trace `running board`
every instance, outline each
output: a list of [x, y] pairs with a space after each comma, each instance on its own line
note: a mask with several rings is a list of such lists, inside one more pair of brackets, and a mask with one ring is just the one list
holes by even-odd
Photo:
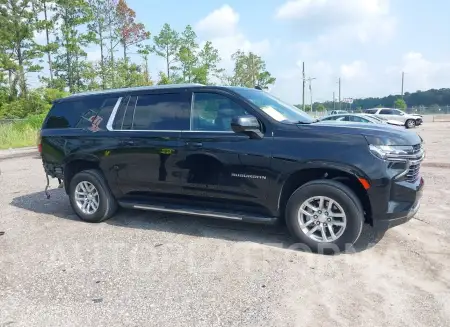
[[269, 217], [250, 214], [242, 212], [233, 212], [213, 210], [209, 210], [200, 208], [196, 208], [171, 204], [150, 204], [137, 202], [123, 201], [119, 201], [119, 205], [125, 208], [136, 209], [151, 211], [171, 213], [177, 214], [197, 216], [231, 220], [246, 222], [250, 223], [269, 224], [271, 225], [276, 223], [278, 219], [275, 217]]

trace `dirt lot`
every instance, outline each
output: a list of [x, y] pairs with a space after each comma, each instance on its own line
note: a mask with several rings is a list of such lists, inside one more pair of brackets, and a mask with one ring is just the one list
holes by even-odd
[[0, 233], [0, 274], [0, 326], [334, 326], [450, 326], [450, 191], [447, 187], [450, 183], [450, 123], [427, 123], [417, 130], [426, 142], [427, 157], [422, 170], [426, 185], [422, 206], [416, 219], [390, 230], [378, 241], [369, 227], [364, 230], [365, 236], [356, 253], [322, 256], [291, 249], [289, 238], [282, 227], [266, 227], [229, 222], [135, 211], [122, 211], [116, 218], [101, 224], [81, 223], [72, 212], [63, 190], [52, 188], [52, 200], [46, 200], [42, 191], [45, 183], [41, 162], [33, 152], [17, 153], [0, 152]]

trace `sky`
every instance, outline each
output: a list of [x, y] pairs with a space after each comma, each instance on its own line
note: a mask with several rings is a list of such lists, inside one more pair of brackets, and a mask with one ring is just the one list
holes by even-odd
[[[302, 62], [306, 63], [306, 77], [312, 77], [313, 101], [333, 100], [333, 91], [338, 99], [338, 79], [341, 78], [341, 98], [356, 98], [400, 94], [402, 73], [404, 71], [404, 92], [412, 92], [434, 88], [450, 87], [450, 43], [448, 39], [450, 24], [448, 17], [450, 10], [450, 1], [442, 0], [424, 1], [390, 0], [230, 0], [226, 1], [216, 0], [127, 0], [128, 5], [137, 13], [137, 21], [144, 23], [153, 36], [159, 32], [163, 24], [167, 22], [180, 33], [188, 23], [193, 26], [201, 44], [209, 39], [221, 54], [223, 69], [232, 70], [231, 54], [238, 49], [255, 52], [265, 60], [268, 71], [277, 79], [269, 91], [279, 97], [292, 103], [300, 103], [302, 99]], [[156, 80], [158, 71], [164, 70], [164, 62], [159, 58], [151, 56], [150, 69], [152, 75]], [[98, 59], [100, 52], [96, 49], [88, 50], [88, 59]], [[307, 86], [306, 98], [309, 103], [310, 95]]]

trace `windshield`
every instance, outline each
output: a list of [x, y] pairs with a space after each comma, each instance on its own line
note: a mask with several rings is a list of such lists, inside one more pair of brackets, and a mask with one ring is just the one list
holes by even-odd
[[280, 122], [293, 123], [312, 123], [316, 121], [315, 119], [310, 116], [305, 112], [294, 106], [286, 103], [266, 92], [255, 89], [238, 88], [234, 88], [233, 90], [252, 102], [256, 105], [263, 111], [274, 119]]

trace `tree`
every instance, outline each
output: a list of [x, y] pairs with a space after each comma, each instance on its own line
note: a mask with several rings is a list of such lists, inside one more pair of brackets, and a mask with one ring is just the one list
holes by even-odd
[[151, 34], [145, 30], [145, 26], [141, 23], [136, 23], [135, 21], [136, 15], [135, 11], [128, 7], [127, 3], [123, 0], [119, 0], [116, 8], [117, 12], [118, 21], [120, 36], [120, 42], [123, 48], [123, 58], [126, 64], [128, 62], [127, 51], [128, 48], [141, 42], [149, 38]]
[[179, 40], [179, 47], [177, 57], [178, 61], [180, 65], [179, 69], [181, 70], [181, 82], [191, 83], [193, 81], [196, 68], [198, 61], [197, 55], [198, 45], [196, 42], [196, 34], [190, 25], [188, 25], [183, 32]]
[[320, 104], [320, 103], [316, 105], [315, 110], [319, 112], [323, 112], [326, 111], [326, 107], [322, 104]]
[[166, 76], [169, 81], [171, 78], [171, 71], [174, 70], [173, 64], [177, 61], [177, 56], [179, 49], [179, 35], [176, 31], [172, 29], [170, 25], [166, 23], [163, 27], [159, 34], [153, 38], [154, 43], [153, 50], [155, 54], [165, 59], [166, 63]]
[[92, 12], [88, 4], [85, 0], [56, 0], [54, 10], [55, 14], [53, 17], [54, 22], [59, 24], [55, 30], [56, 38], [59, 47], [54, 64], [55, 76], [61, 81], [60, 85], [68, 87], [70, 93], [80, 91], [85, 89], [83, 82], [83, 70], [87, 55], [84, 48], [95, 41], [95, 36], [91, 31], [84, 32], [80, 31], [82, 26], [92, 21], [93, 17]]
[[37, 24], [32, 6], [33, 2], [30, 0], [0, 0], [0, 65], [3, 70], [8, 72], [10, 91], [10, 95], [13, 99], [18, 94], [17, 85], [21, 96], [26, 97], [27, 93], [27, 83], [26, 74], [30, 72], [36, 72], [41, 71], [42, 67], [34, 63], [34, 60], [39, 58], [43, 55], [39, 50], [34, 40], [34, 33], [37, 29]]
[[87, 0], [87, 2], [93, 15], [93, 19], [89, 22], [87, 26], [89, 31], [95, 35], [94, 42], [100, 46], [100, 67], [101, 85], [103, 89], [106, 88], [106, 81], [107, 77], [106, 68], [106, 60], [105, 49], [106, 45], [105, 43], [108, 38], [108, 31], [112, 33], [111, 28], [113, 28], [115, 24], [116, 17], [115, 13], [116, 5], [114, 1], [110, 0]]
[[147, 83], [150, 83], [149, 63], [148, 64], [149, 55], [151, 54], [152, 50], [152, 49], [149, 45], [145, 45], [145, 46], [138, 50], [138, 52], [142, 57], [144, 61], [144, 71], [145, 79]]
[[269, 85], [274, 84], [276, 79], [266, 70], [266, 66], [264, 62], [261, 57], [251, 52], [247, 54], [240, 50], [239, 50], [232, 55], [232, 59], [235, 63], [234, 74], [229, 81], [234, 85], [249, 87], [254, 87], [257, 85], [264, 89], [267, 89]]
[[52, 56], [56, 53], [58, 46], [55, 41], [50, 41], [50, 34], [54, 28], [54, 21], [50, 18], [51, 8], [51, 2], [47, 0], [37, 0], [35, 4], [36, 4], [35, 9], [36, 10], [44, 15], [43, 19], [37, 21], [37, 32], [45, 31], [46, 43], [43, 45], [39, 45], [40, 50], [47, 55], [47, 62], [49, 69], [49, 75], [50, 77], [49, 82], [46, 77], [41, 79], [47, 83], [50, 87], [54, 87], [53, 82], [53, 69]]
[[402, 109], [403, 110], [407, 108], [407, 105], [403, 98], [397, 98], [394, 103], [394, 108]]
[[196, 70], [195, 75], [194, 82], [204, 84], [213, 84], [211, 80], [212, 76], [213, 78], [220, 79], [224, 71], [224, 69], [217, 67], [220, 63], [221, 59], [218, 50], [214, 48], [211, 42], [207, 41], [201, 50], [198, 55], [198, 65], [195, 70]]

